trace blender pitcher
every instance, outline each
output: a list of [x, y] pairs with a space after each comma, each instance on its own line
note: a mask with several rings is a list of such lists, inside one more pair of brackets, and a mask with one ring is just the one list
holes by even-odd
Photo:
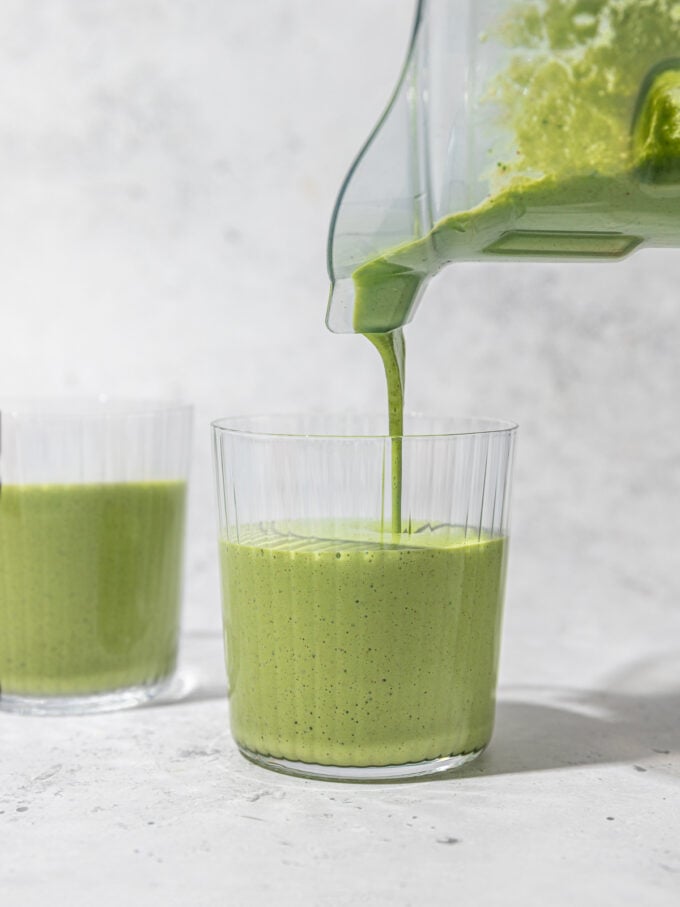
[[391, 102], [348, 174], [334, 209], [328, 244], [328, 266], [332, 285], [326, 325], [334, 332], [387, 333], [409, 323], [430, 277], [446, 264], [454, 261], [619, 259], [639, 248], [680, 246], [680, 2], [676, 0], [419, 0], [407, 59]]

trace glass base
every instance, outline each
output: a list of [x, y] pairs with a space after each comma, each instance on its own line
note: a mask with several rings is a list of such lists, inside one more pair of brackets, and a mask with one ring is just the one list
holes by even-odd
[[132, 708], [149, 702], [164, 693], [172, 683], [172, 676], [150, 685], [136, 686], [92, 694], [64, 696], [51, 696], [4, 694], [0, 695], [0, 711], [26, 715], [63, 716], [100, 713]]
[[259, 754], [239, 745], [240, 752], [250, 761], [264, 768], [284, 774], [311, 779], [339, 782], [355, 782], [364, 783], [397, 781], [422, 778], [448, 772], [461, 767], [476, 759], [483, 752], [485, 747], [469, 753], [458, 755], [438, 758], [421, 762], [395, 765], [355, 767], [324, 765], [293, 761]]

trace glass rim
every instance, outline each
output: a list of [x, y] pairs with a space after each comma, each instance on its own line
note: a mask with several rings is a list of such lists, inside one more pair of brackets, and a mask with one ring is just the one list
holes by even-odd
[[[287, 420], [291, 422], [305, 420], [337, 420], [339, 424], [344, 420], [374, 419], [386, 423], [386, 416], [373, 413], [293, 413], [224, 417], [211, 422], [212, 433], [230, 435], [238, 437], [288, 440], [387, 441], [395, 438], [404, 440], [457, 438], [509, 434], [514, 434], [519, 427], [518, 423], [494, 418], [458, 416], [440, 416], [424, 413], [408, 412], [403, 415], [408, 420], [435, 421], [452, 426], [449, 430], [429, 431], [410, 431], [392, 437], [388, 432], [319, 431], [267, 430], [264, 426], [268, 423]], [[261, 421], [263, 428], [254, 427]], [[466, 423], [470, 423], [466, 428], [461, 427]], [[455, 429], [456, 424], [462, 426]]]
[[0, 397], [0, 416], [18, 419], [41, 419], [124, 418], [133, 418], [172, 414], [190, 415], [193, 410], [192, 404], [168, 399], [118, 396], [101, 394], [97, 395], [59, 396], [16, 396]]

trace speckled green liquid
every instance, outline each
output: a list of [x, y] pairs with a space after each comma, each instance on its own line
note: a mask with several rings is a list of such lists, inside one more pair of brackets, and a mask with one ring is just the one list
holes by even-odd
[[2, 695], [61, 697], [92, 694], [155, 683], [171, 675], [176, 660], [185, 497], [184, 482], [108, 483], [104, 484], [3, 485], [0, 494], [0, 686]]
[[504, 577], [505, 543], [502, 538], [465, 538], [462, 531], [418, 531], [394, 541], [377, 542], [375, 529], [359, 524], [340, 532], [337, 524], [328, 524], [328, 539], [305, 534], [305, 527], [290, 526], [279, 533], [271, 526], [241, 533], [241, 543], [221, 541], [224, 619], [228, 660], [232, 730], [237, 743], [247, 751], [286, 760], [342, 767], [401, 765], [480, 751], [488, 742], [492, 732]]

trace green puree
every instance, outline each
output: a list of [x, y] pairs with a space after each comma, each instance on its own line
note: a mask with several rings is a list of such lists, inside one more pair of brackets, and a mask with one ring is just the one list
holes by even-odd
[[180, 595], [180, 575], [186, 484], [178, 482], [150, 482], [146, 483], [3, 485], [0, 494], [0, 688], [2, 694], [57, 696], [90, 694], [160, 681], [173, 671], [176, 657]]
[[478, 751], [486, 745], [492, 732], [506, 544], [502, 538], [465, 538], [461, 529], [420, 530], [386, 544], [380, 533], [363, 524], [342, 526], [343, 541], [337, 539], [338, 524], [310, 531], [295, 523], [282, 527], [265, 526], [242, 533], [240, 543], [221, 542], [224, 618], [229, 675], [232, 730], [237, 743], [247, 750], [288, 760], [338, 766], [375, 766], [415, 762]]
[[427, 235], [387, 251], [359, 267], [353, 274], [355, 289], [354, 329], [365, 334], [389, 332], [407, 323], [429, 278], [450, 261], [508, 259], [517, 257], [559, 259], [620, 258], [640, 246], [680, 246], [680, 4], [675, 0], [523, 0], [510, 6], [507, 16], [487, 38], [506, 44], [509, 64], [489, 82], [484, 102], [486, 118], [494, 117], [506, 151], [489, 160], [487, 177], [492, 191], [479, 206], [442, 218]]

